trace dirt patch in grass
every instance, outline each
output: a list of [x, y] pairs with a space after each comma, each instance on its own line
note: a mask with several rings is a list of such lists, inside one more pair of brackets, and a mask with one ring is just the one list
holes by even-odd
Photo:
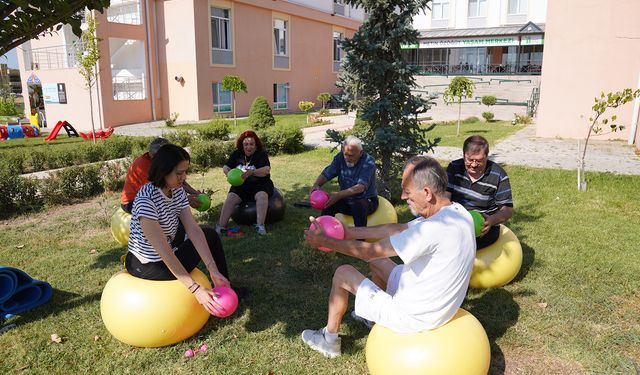
[[489, 374], [519, 375], [542, 374], [546, 375], [555, 374], [571, 375], [576, 374], [583, 374], [585, 371], [579, 363], [568, 361], [554, 356], [547, 352], [539, 352], [519, 350], [508, 350], [504, 355], [504, 363], [495, 363], [492, 359], [492, 364]]

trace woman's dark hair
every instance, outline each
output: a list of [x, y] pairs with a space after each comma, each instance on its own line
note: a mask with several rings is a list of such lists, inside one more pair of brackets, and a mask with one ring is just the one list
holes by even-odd
[[263, 150], [263, 146], [259, 138], [255, 132], [249, 130], [242, 133], [241, 133], [236, 142], [236, 146], [237, 150], [242, 151], [243, 151], [243, 141], [247, 138], [253, 138], [255, 141], [256, 145], [256, 149], [257, 151], [261, 151]]
[[161, 188], [165, 187], [165, 177], [175, 169], [179, 163], [185, 160], [190, 162], [190, 157], [187, 151], [181, 147], [173, 144], [166, 144], [159, 149], [153, 158], [149, 172], [148, 180], [152, 182], [154, 186]]

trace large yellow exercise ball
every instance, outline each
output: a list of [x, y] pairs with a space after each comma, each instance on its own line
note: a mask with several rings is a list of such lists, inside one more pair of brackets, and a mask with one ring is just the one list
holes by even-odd
[[115, 240], [123, 246], [127, 246], [129, 237], [130, 231], [131, 214], [127, 213], [120, 207], [113, 215], [111, 219], [111, 232]]
[[492, 288], [504, 286], [515, 278], [521, 268], [523, 256], [521, 244], [516, 236], [510, 229], [503, 225], [500, 225], [500, 234], [498, 240], [493, 244], [477, 251], [470, 280], [470, 287], [475, 288]]
[[[370, 227], [385, 224], [398, 223], [397, 214], [394, 207], [388, 200], [381, 196], [378, 196], [379, 205], [376, 211], [367, 217], [367, 227]], [[339, 213], [334, 216], [345, 225], [354, 227], [354, 221], [352, 216]], [[380, 239], [370, 239], [370, 243]]]
[[368, 370], [371, 375], [416, 375], [420, 374], [471, 375], [487, 374], [490, 364], [490, 345], [485, 330], [477, 319], [464, 309], [459, 309], [453, 318], [447, 323], [437, 329], [409, 334], [398, 334], [389, 329], [378, 324], [374, 325], [367, 340], [365, 352]]
[[[149, 280], [133, 277], [124, 270], [111, 278], [106, 284], [102, 294], [100, 306], [102, 319], [108, 331], [118, 340], [129, 345], [140, 347], [158, 347], [170, 345], [184, 340], [198, 332], [207, 321], [210, 315], [198, 302], [191, 292], [179, 280], [161, 281]], [[192, 278], [203, 287], [212, 288], [208, 278], [196, 267], [191, 273]]]

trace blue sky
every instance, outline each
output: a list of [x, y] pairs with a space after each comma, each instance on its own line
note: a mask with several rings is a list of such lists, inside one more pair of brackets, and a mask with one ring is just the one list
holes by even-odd
[[15, 48], [8, 52], [7, 54], [0, 57], [0, 63], [5, 64], [3, 63], [8, 63], [9, 68], [13, 68], [17, 70], [18, 66], [16, 50]]

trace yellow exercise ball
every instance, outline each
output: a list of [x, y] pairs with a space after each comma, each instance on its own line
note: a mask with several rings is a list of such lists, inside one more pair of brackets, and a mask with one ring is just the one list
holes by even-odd
[[[191, 292], [178, 280], [162, 281], [148, 280], [135, 277], [123, 270], [111, 278], [106, 284], [102, 294], [100, 306], [102, 319], [108, 331], [118, 340], [129, 345], [140, 347], [158, 347], [170, 345], [184, 340], [198, 332], [206, 323], [210, 315], [198, 302]], [[203, 287], [212, 288], [208, 278], [196, 267], [191, 273], [192, 278]]]
[[521, 268], [523, 256], [521, 244], [516, 236], [510, 229], [503, 225], [500, 225], [500, 234], [498, 240], [493, 244], [477, 251], [470, 280], [470, 287], [475, 288], [491, 288], [504, 286], [515, 278]]
[[130, 231], [131, 214], [127, 213], [120, 207], [114, 214], [111, 219], [111, 232], [115, 240], [123, 246], [127, 246], [129, 237]]
[[464, 375], [487, 374], [490, 364], [490, 345], [485, 330], [477, 319], [464, 309], [459, 309], [452, 319], [444, 325], [436, 329], [410, 334], [398, 334], [389, 329], [378, 324], [374, 325], [368, 337], [365, 350], [368, 370], [371, 375], [393, 375], [397, 374], [408, 375], [429, 374]]
[[[375, 212], [367, 217], [367, 226], [370, 227], [385, 224], [398, 223], [397, 214], [394, 207], [388, 200], [381, 196], [378, 196], [379, 205]], [[352, 216], [339, 213], [334, 216], [345, 225], [354, 227], [354, 221]], [[369, 242], [374, 242], [380, 239], [368, 239]]]

